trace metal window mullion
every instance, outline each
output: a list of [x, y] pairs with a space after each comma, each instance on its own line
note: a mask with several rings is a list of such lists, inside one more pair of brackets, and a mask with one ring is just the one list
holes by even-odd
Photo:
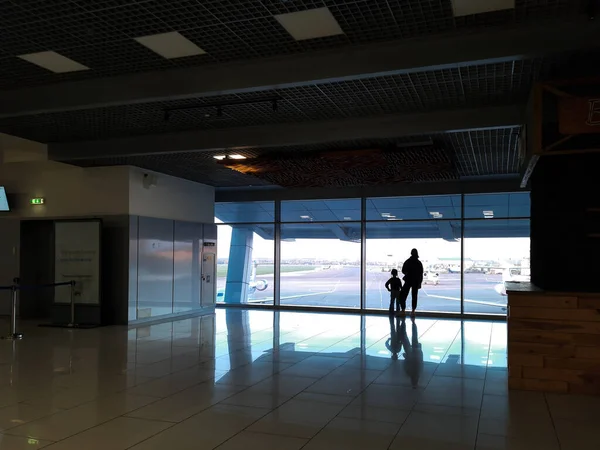
[[460, 239], [461, 245], [461, 277], [460, 282], [461, 296], [460, 294], [461, 302], [460, 301], [461, 309], [461, 316], [464, 316], [465, 312], [464, 311], [464, 257], [465, 259], [464, 250], [464, 229], [465, 223], [464, 212], [464, 207], [465, 197], [463, 192], [461, 195], [461, 241]]
[[275, 201], [274, 210], [275, 215], [274, 232], [274, 295], [273, 306], [280, 306], [280, 276], [281, 254], [281, 201]]
[[361, 201], [361, 247], [360, 270], [360, 307], [362, 313], [366, 308], [366, 198], [362, 196]]

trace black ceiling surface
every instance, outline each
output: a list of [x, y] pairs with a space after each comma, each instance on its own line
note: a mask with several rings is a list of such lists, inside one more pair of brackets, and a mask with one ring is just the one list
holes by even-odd
[[[223, 63], [305, 53], [322, 49], [335, 49], [369, 43], [427, 37], [439, 38], [490, 28], [504, 28], [581, 17], [589, 0], [515, 0], [515, 9], [454, 18], [451, 0], [33, 0], [0, 0], [0, 91], [118, 75]], [[463, 108], [525, 104], [536, 81], [590, 74], [600, 58], [600, 42], [595, 49], [494, 63], [475, 62], [450, 68], [332, 82], [321, 80], [301, 86], [182, 100], [140, 103], [80, 110], [0, 118], [0, 132], [47, 143], [95, 140], [191, 130], [203, 130], [357, 118]], [[517, 174], [521, 168], [518, 149], [519, 126], [387, 139], [372, 139], [245, 149], [238, 151], [249, 158], [272, 152], [312, 152], [391, 147], [429, 140], [448, 154], [459, 177]], [[132, 165], [219, 187], [269, 186], [268, 182], [219, 166], [213, 157], [223, 150], [74, 160], [66, 162], [81, 166]], [[328, 6], [342, 28], [343, 35], [302, 41], [295, 41], [272, 16], [278, 14]], [[208, 52], [203, 55], [168, 60], [137, 43], [133, 38], [176, 30]], [[16, 55], [53, 50], [91, 68], [80, 72], [56, 74], [20, 59]], [[279, 97], [275, 111], [271, 102], [258, 100]], [[232, 103], [218, 108], [209, 105]]]
[[[516, 0], [516, 9], [459, 17], [453, 17], [451, 0], [137, 0], [0, 0], [0, 89], [10, 89], [69, 80], [109, 76], [136, 72], [284, 55], [365, 43], [461, 32], [493, 26], [504, 27], [550, 18], [569, 18], [581, 13], [586, 2], [578, 0]], [[328, 6], [344, 32], [342, 36], [296, 42], [275, 19], [272, 15], [315, 8]], [[207, 51], [205, 55], [169, 60], [164, 59], [137, 43], [132, 38], [176, 30]], [[15, 56], [47, 50], [56, 51], [91, 68], [92, 70], [56, 75], [19, 59]]]
[[[395, 139], [379, 139], [335, 142], [310, 145], [246, 149], [238, 151], [250, 159], [271, 152], [320, 152], [340, 150], [387, 148], [431, 141], [445, 150], [453, 160], [458, 174], [462, 177], [512, 174], [518, 171], [519, 166], [518, 143], [520, 129], [517, 127], [500, 129], [438, 134], [427, 136], [404, 137]], [[269, 184], [253, 176], [239, 173], [219, 165], [213, 157], [223, 152], [217, 151], [207, 152], [185, 152], [172, 154], [90, 159], [65, 161], [83, 167], [121, 165], [131, 165], [180, 177], [217, 187], [265, 186]]]
[[[188, 130], [224, 128], [362, 117], [398, 113], [407, 113], [456, 108], [525, 103], [534, 82], [540, 79], [559, 75], [564, 76], [565, 71], [580, 74], [586, 64], [600, 56], [600, 52], [587, 51], [544, 58], [540, 58], [387, 76], [254, 92], [181, 100], [135, 104], [0, 119], [0, 132], [14, 135], [42, 142], [62, 142], [99, 139]], [[216, 107], [201, 107], [215, 103], [248, 102], [270, 98], [275, 95], [281, 98], [274, 112], [271, 101], [223, 106], [219, 115]], [[188, 108], [170, 112], [166, 118], [165, 109]]]

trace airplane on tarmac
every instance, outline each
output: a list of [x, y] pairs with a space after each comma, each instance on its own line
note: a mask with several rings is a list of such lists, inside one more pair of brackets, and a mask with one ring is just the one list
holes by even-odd
[[[255, 261], [253, 261], [253, 266], [250, 278], [248, 290], [249, 295], [253, 294], [257, 291], [265, 291], [268, 287], [268, 282], [264, 279], [256, 280], [258, 263]], [[217, 301], [223, 300], [225, 293], [225, 288], [219, 288], [217, 291]]]

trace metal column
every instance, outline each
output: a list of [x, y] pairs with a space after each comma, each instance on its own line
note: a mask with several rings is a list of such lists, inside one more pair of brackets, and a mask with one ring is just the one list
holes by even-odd
[[274, 306], [280, 306], [280, 275], [281, 253], [281, 201], [277, 200], [274, 206], [275, 219], [274, 228], [274, 288], [273, 292], [274, 302]]
[[366, 198], [362, 196], [361, 201], [361, 248], [360, 271], [360, 308], [362, 312], [366, 307], [365, 302], [366, 304]]

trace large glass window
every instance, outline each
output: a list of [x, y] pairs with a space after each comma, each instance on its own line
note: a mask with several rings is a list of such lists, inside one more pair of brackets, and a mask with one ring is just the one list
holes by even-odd
[[335, 223], [281, 224], [281, 251], [280, 304], [310, 306], [360, 308], [360, 292], [361, 226], [359, 222], [352, 223]]
[[530, 281], [529, 257], [530, 253], [529, 220], [491, 219], [489, 220], [465, 220], [464, 225], [464, 311], [468, 313], [491, 314], [506, 314], [507, 301], [505, 285], [506, 281]]
[[232, 304], [249, 303], [272, 304], [274, 297], [274, 226], [270, 224], [238, 225], [230, 225], [220, 224], [218, 228], [217, 253], [217, 302]]
[[[489, 314], [506, 314], [506, 281], [529, 281], [529, 192], [401, 197], [375, 197], [365, 199], [365, 211], [361, 209], [361, 198], [281, 201], [277, 218], [275, 201], [218, 203], [215, 208], [218, 230], [218, 302], [235, 303], [273, 304], [275, 300], [275, 285], [279, 286], [279, 303], [283, 305], [350, 308], [361, 308], [361, 285], [364, 289], [363, 308], [387, 310], [389, 306], [389, 294], [384, 286], [393, 268], [401, 270], [412, 249], [418, 249], [424, 268], [424, 281], [418, 297], [418, 311]], [[361, 284], [361, 242], [364, 246], [366, 277]], [[275, 279], [275, 250], [277, 244], [280, 256], [279, 279]], [[280, 242], [275, 242], [276, 230], [280, 231]], [[409, 294], [407, 309], [411, 308], [411, 298]], [[362, 242], [363, 230], [367, 239]]]
[[[390, 278], [390, 271], [394, 268], [398, 270], [402, 279], [401, 271], [404, 261], [410, 257], [412, 248], [417, 248], [424, 270], [423, 283], [418, 295], [418, 310], [442, 312], [460, 312], [461, 291], [460, 262], [461, 253], [460, 236], [460, 221], [437, 220], [432, 221], [398, 222], [379, 222], [367, 223], [366, 234], [366, 308], [388, 309], [390, 302], [390, 295], [383, 284]], [[411, 309], [412, 296], [408, 294], [407, 309]]]

